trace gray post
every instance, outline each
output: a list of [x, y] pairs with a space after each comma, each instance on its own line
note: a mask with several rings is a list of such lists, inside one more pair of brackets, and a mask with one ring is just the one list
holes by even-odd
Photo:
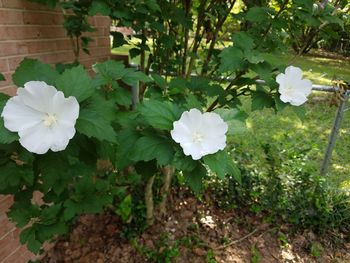
[[349, 98], [350, 92], [350, 90], [346, 90], [343, 94], [342, 93], [343, 97], [341, 101], [339, 106], [334, 124], [330, 135], [328, 144], [324, 158], [322, 164], [320, 173], [323, 177], [327, 172], [332, 154], [332, 152], [336, 142], [336, 138], [338, 134], [341, 125], [345, 110], [346, 105]]
[[139, 81], [136, 81], [132, 86], [132, 109], [135, 110], [136, 108], [136, 106], [139, 102]]

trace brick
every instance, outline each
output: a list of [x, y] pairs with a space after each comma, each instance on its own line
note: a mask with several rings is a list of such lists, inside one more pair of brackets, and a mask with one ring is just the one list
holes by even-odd
[[2, 93], [6, 94], [10, 96], [12, 96], [16, 95], [17, 87], [13, 85], [11, 85], [4, 87], [0, 88], [0, 93]]
[[23, 22], [24, 24], [37, 25], [59, 25], [63, 24], [64, 20], [63, 14], [37, 13], [39, 12], [24, 12], [23, 15]]
[[[5, 214], [8, 210], [12, 204], [13, 202], [13, 196], [6, 196], [6, 198], [1, 201], [0, 204], [0, 215], [3, 214]], [[9, 74], [11, 74], [10, 72]]]
[[52, 52], [56, 50], [57, 50], [57, 48], [56, 41], [52, 40], [46, 40], [48, 41], [43, 40], [45, 41], [39, 41], [27, 42], [28, 54], [42, 53], [45, 52]]
[[111, 23], [111, 21], [109, 17], [103, 16], [96, 16], [95, 19], [96, 27], [109, 27]]
[[38, 26], [12, 26], [10, 27], [0, 27], [0, 40], [10, 39], [11, 40], [20, 40], [43, 39], [51, 39], [67, 37], [66, 32], [64, 28], [60, 26], [50, 26], [46, 27]]
[[19, 9], [38, 10], [53, 10], [47, 7], [48, 6], [38, 4], [36, 3], [32, 3], [26, 0], [2, 0], [3, 7], [8, 8]]
[[9, 71], [9, 68], [7, 59], [0, 59], [0, 73], [3, 73]]
[[10, 232], [12, 232], [15, 228], [15, 224], [11, 223], [8, 218], [5, 214], [1, 215], [0, 216], [0, 239], [4, 237], [4, 236]]
[[[17, 56], [18, 57], [12, 57], [8, 58], [8, 62], [10, 70], [10, 71], [14, 71], [20, 63], [26, 56]], [[0, 81], [0, 85], [1, 87], [1, 83]], [[31, 57], [29, 56], [27, 56], [27, 57]]]
[[19, 240], [18, 236], [15, 236], [14, 233], [16, 231], [13, 231], [9, 233], [1, 239], [0, 240], [0, 259], [4, 259], [9, 255], [15, 250], [19, 247]]
[[109, 49], [111, 44], [110, 42], [110, 38], [106, 38], [105, 37], [101, 38], [97, 38], [97, 46], [100, 47], [109, 47]]
[[0, 10], [0, 25], [14, 25], [23, 24], [23, 16], [21, 11], [12, 10], [8, 10], [2, 9], [4, 10]]
[[[0, 195], [0, 202], [8, 197], [7, 196], [7, 195]], [[2, 0], [0, 0], [0, 1], [1, 1]]]
[[55, 40], [57, 48], [57, 51], [68, 50], [72, 50], [72, 43], [70, 39], [66, 38], [67, 39], [63, 39]]
[[1, 43], [0, 41], [0, 57], [11, 56], [13, 55], [24, 54], [26, 53], [26, 50], [23, 49], [23, 47], [19, 50], [17, 45], [18, 44], [9, 42], [3, 43], [5, 42]]

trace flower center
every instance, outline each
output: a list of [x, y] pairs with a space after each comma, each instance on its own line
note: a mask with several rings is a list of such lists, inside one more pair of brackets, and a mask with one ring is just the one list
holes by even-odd
[[291, 95], [293, 93], [293, 89], [291, 85], [287, 85], [285, 93], [288, 95]]
[[43, 119], [44, 125], [48, 127], [52, 127], [53, 125], [57, 123], [57, 118], [55, 114], [49, 115], [51, 114], [46, 114], [46, 115]]
[[194, 143], [198, 143], [202, 142], [202, 141], [204, 138], [203, 134], [200, 133], [196, 131], [196, 133], [195, 131], [192, 135], [192, 140]]

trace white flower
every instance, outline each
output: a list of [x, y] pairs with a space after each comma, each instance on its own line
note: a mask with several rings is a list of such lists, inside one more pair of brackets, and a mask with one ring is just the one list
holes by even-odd
[[31, 81], [24, 84], [24, 88], [18, 88], [17, 95], [8, 100], [2, 112], [1, 116], [4, 120], [4, 126], [9, 130], [13, 132], [18, 132], [20, 138], [19, 141], [22, 146], [31, 152], [39, 154], [44, 154], [50, 149], [55, 152], [64, 150], [75, 133], [75, 124], [79, 114], [79, 105], [75, 97], [65, 98], [63, 93], [41, 81]]
[[279, 93], [281, 94], [280, 99], [285, 103], [289, 102], [291, 104], [295, 106], [299, 106], [307, 101], [307, 96], [311, 93], [312, 89], [312, 82], [307, 79], [302, 79], [302, 71], [299, 67], [290, 66], [286, 68], [285, 73], [280, 73], [276, 78], [276, 82], [279, 83]]
[[197, 109], [192, 109], [189, 111], [182, 112], [181, 118], [173, 123], [173, 130], [171, 131], [171, 135], [174, 141], [180, 144], [186, 156], [191, 155], [193, 160], [197, 160], [206, 155], [215, 153], [220, 150], [224, 149], [226, 145], [226, 133], [228, 129], [228, 126], [218, 114], [209, 112], [202, 113]]

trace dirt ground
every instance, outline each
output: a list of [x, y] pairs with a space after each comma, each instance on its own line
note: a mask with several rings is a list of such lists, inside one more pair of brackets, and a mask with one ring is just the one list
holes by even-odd
[[102, 263], [106, 262], [129, 263], [155, 262], [198, 263], [206, 262], [211, 263], [230, 263], [237, 262], [267, 263], [284, 262], [288, 263], [299, 262], [350, 262], [350, 243], [341, 243], [334, 249], [331, 234], [325, 239], [320, 240], [312, 231], [291, 235], [291, 229], [287, 226], [275, 226], [265, 223], [263, 219], [249, 213], [225, 212], [213, 206], [205, 205], [189, 194], [188, 196], [172, 200], [172, 208], [168, 212], [168, 217], [157, 221], [138, 237], [129, 242], [122, 234], [122, 225], [118, 217], [110, 213], [98, 215], [84, 215], [80, 217], [68, 237], [58, 239], [54, 246], [45, 254], [42, 262], [48, 263], [61, 262]]

